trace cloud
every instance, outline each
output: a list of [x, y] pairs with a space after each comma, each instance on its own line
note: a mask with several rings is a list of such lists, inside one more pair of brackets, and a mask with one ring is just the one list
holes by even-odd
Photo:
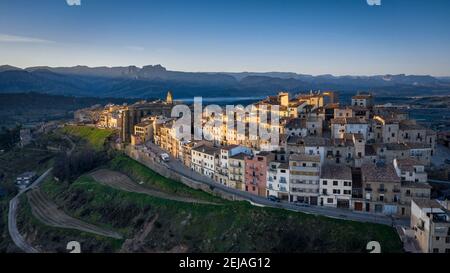
[[66, 3], [70, 6], [81, 6], [81, 0], [66, 0]]
[[53, 41], [42, 39], [29, 37], [12, 35], [4, 34], [0, 34], [0, 42], [17, 43], [54, 43]]

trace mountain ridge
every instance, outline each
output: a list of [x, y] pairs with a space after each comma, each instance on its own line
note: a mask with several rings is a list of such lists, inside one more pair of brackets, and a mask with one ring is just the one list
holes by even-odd
[[369, 76], [336, 76], [329, 74], [315, 76], [306, 74], [299, 74], [292, 72], [188, 72], [167, 70], [162, 64], [140, 66], [92, 67], [80, 65], [71, 67], [59, 67], [37, 66], [23, 69], [8, 65], [0, 66], [0, 93], [17, 92], [36, 92], [66, 95], [84, 96], [143, 97], [162, 97], [169, 88], [185, 97], [198, 95], [207, 97], [230, 96], [265, 95], [282, 90], [290, 92], [297, 92], [301, 90], [324, 90], [328, 89], [348, 91], [369, 90], [375, 92], [393, 92], [397, 90], [406, 94], [450, 92], [450, 77], [435, 77], [428, 75], [420, 75], [392, 74]]

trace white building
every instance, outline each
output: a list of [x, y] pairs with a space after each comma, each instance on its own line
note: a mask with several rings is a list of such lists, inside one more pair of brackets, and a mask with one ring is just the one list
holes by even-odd
[[413, 199], [411, 203], [411, 227], [414, 232], [414, 237], [417, 241], [420, 250], [424, 253], [450, 253], [450, 212], [435, 200]]
[[[225, 146], [220, 149], [220, 154], [216, 161], [215, 168], [214, 180], [217, 182], [227, 186], [233, 186], [229, 182], [229, 178], [230, 158], [241, 153], [247, 155], [252, 155], [252, 150], [248, 147], [236, 145], [231, 145], [229, 146]], [[234, 187], [235, 183], [232, 183]]]
[[342, 118], [353, 117], [353, 109], [348, 107], [344, 107], [346, 108], [335, 108], [334, 111], [334, 118]]
[[285, 134], [289, 136], [297, 136], [306, 137], [308, 133], [308, 130], [306, 126], [306, 120], [301, 118], [293, 118], [286, 123], [285, 128]]
[[322, 136], [323, 126], [323, 119], [319, 117], [308, 117], [306, 120], [306, 127], [308, 131], [308, 135], [313, 136]]
[[367, 121], [359, 119], [360, 118], [346, 118], [345, 132], [349, 134], [362, 134], [364, 137], [364, 139], [368, 139], [368, 135], [369, 127]]
[[425, 166], [415, 159], [411, 158], [398, 159], [396, 158], [393, 162], [397, 175], [400, 177], [402, 181], [406, 181], [415, 182], [425, 183], [429, 180], [427, 178], [427, 174], [425, 171]]
[[320, 164], [324, 162], [326, 156], [327, 148], [330, 144], [329, 140], [325, 138], [319, 137], [307, 137], [303, 139], [303, 143], [305, 152], [303, 152], [307, 155], [314, 155], [319, 156], [320, 160]]
[[342, 208], [349, 208], [352, 194], [352, 173], [350, 167], [343, 165], [334, 165], [328, 164], [323, 166], [321, 170], [320, 181], [320, 206], [326, 206]]
[[267, 174], [267, 196], [274, 196], [282, 200], [289, 200], [289, 178], [290, 180], [289, 171], [289, 163], [279, 162], [274, 161], [269, 163]]
[[373, 96], [370, 94], [359, 94], [352, 97], [352, 106], [366, 107], [370, 107], [373, 106]]
[[215, 159], [219, 156], [219, 152], [218, 148], [210, 147], [205, 145], [201, 145], [191, 150], [191, 169], [199, 173], [212, 178], [214, 177], [215, 167]]
[[337, 139], [343, 139], [346, 132], [345, 127], [346, 123], [346, 119], [344, 118], [338, 117], [340, 118], [335, 118], [331, 120], [331, 134], [332, 138]]

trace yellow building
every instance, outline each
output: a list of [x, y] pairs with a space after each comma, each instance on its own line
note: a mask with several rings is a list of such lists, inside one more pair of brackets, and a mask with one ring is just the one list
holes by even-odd
[[152, 122], [148, 121], [147, 121], [136, 124], [134, 127], [134, 134], [132, 137], [132, 144], [135, 145], [144, 143], [152, 140], [153, 138], [153, 126]]

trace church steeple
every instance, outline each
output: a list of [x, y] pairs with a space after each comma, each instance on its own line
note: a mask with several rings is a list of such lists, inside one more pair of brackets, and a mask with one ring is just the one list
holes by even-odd
[[166, 101], [167, 104], [173, 104], [173, 96], [171, 91], [169, 90], [167, 94]]

